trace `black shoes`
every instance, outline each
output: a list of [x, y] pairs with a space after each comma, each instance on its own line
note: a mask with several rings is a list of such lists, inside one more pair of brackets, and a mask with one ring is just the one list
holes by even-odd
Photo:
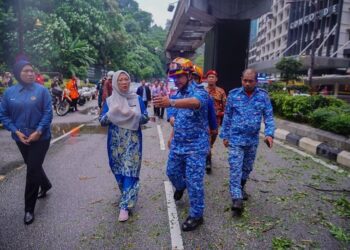
[[248, 200], [249, 195], [247, 194], [244, 188], [242, 190], [243, 201], [244, 199], [245, 201]]
[[240, 216], [243, 212], [244, 208], [243, 204], [243, 200], [241, 199], [233, 199], [232, 210], [233, 216]]
[[243, 199], [244, 200], [248, 200], [249, 196], [246, 192], [245, 189], [245, 185], [247, 181], [248, 180], [241, 180], [242, 193]]
[[40, 193], [39, 191], [37, 199], [41, 199], [46, 197], [46, 194], [52, 187], [51, 183], [50, 186], [46, 189], [42, 189], [41, 187]]
[[182, 225], [182, 230], [185, 231], [192, 231], [196, 229], [199, 225], [203, 224], [203, 217], [197, 218], [193, 218], [189, 216], [186, 220]]
[[209, 154], [206, 159], [206, 174], [209, 174], [207, 175], [211, 174], [212, 171], [211, 166], [211, 157]]
[[25, 212], [24, 220], [24, 224], [28, 225], [31, 224], [34, 220], [34, 213], [30, 212]]
[[185, 190], [176, 190], [174, 194], [174, 200], [177, 201], [181, 199], [183, 195], [184, 191]]

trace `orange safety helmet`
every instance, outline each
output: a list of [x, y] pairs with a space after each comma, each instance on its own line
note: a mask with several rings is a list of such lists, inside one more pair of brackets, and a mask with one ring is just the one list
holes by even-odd
[[190, 72], [192, 72], [193, 66], [193, 64], [191, 60], [185, 58], [177, 57], [169, 64], [168, 69], [168, 76], [171, 77], [177, 76], [182, 74], [189, 75]]
[[194, 64], [192, 70], [192, 75], [195, 75], [199, 77], [200, 83], [202, 82], [203, 74], [203, 69], [197, 65]]

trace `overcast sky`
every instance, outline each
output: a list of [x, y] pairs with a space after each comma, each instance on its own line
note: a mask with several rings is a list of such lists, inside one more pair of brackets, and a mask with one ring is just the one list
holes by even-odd
[[140, 9], [144, 10], [148, 12], [152, 13], [154, 23], [163, 27], [164, 29], [166, 22], [167, 19], [172, 19], [173, 13], [175, 12], [175, 8], [173, 12], [168, 12], [167, 10], [169, 3], [172, 3], [176, 1], [172, 0], [136, 0], [139, 4]]

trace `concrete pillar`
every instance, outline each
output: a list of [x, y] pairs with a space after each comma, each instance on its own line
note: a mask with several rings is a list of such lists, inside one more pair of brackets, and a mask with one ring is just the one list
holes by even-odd
[[339, 94], [339, 83], [335, 83], [334, 88], [334, 95], [336, 98]]
[[211, 31], [207, 33], [205, 41], [205, 60], [204, 67], [205, 71], [212, 69], [218, 70], [219, 78], [219, 86], [224, 88], [227, 92], [232, 89], [241, 86], [241, 75], [247, 64], [249, 45], [250, 24], [250, 20], [220, 20]]

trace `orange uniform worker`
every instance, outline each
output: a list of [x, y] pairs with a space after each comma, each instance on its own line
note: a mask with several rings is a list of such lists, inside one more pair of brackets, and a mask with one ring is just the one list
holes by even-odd
[[72, 78], [68, 81], [66, 85], [66, 89], [68, 90], [70, 99], [71, 99], [70, 105], [74, 108], [74, 111], [77, 111], [77, 103], [79, 96], [78, 88], [77, 84], [77, 80], [76, 76], [72, 76]]

